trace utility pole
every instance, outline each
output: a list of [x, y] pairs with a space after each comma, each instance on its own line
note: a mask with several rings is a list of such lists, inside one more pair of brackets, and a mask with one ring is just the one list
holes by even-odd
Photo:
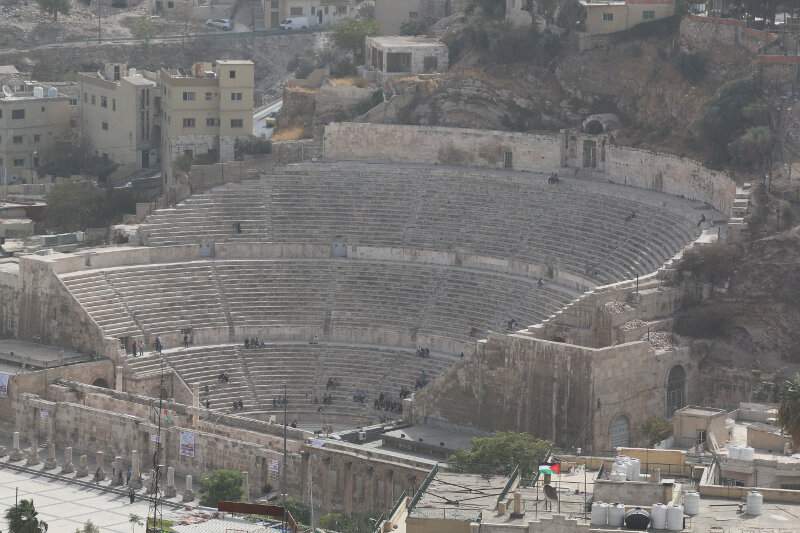
[[101, 43], [101, 4], [102, 0], [97, 0], [97, 5], [98, 27], [98, 43]]
[[283, 507], [282, 518], [282, 531], [286, 531], [286, 501], [287, 495], [286, 491], [287, 489], [286, 485], [287, 451], [287, 396], [286, 398], [287, 388], [286, 382], [284, 379], [282, 383], [284, 390], [283, 400], [284, 408], [284, 426], [283, 449], [283, 465], [282, 488], [282, 495], [283, 493], [282, 502]]

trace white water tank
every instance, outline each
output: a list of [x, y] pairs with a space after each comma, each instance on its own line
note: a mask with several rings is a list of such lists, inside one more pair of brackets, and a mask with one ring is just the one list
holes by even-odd
[[34, 96], [34, 98], [43, 98], [44, 94], [44, 92], [43, 87], [39, 86], [35, 86], [33, 90]]
[[741, 454], [740, 459], [748, 461], [753, 461], [754, 459], [754, 448], [753, 448], [749, 446], [744, 446], [746, 447], [742, 447], [740, 452]]
[[732, 445], [728, 447], [728, 458], [731, 459], [740, 459], [741, 457], [741, 448], [736, 445]]
[[608, 504], [601, 502], [593, 502], [592, 506], [591, 519], [591, 525], [600, 525], [604, 526], [607, 524], [608, 516]]
[[667, 506], [658, 502], [657, 504], [652, 505], [651, 510], [651, 525], [652, 529], [666, 529], [667, 513]]
[[633, 480], [639, 480], [639, 477], [641, 473], [641, 460], [635, 458], [631, 460], [631, 463], [633, 467], [633, 476], [630, 478]]
[[136, 77], [137, 73], [137, 72], [136, 68], [132, 68], [128, 69], [128, 76], [132, 77]]
[[57, 88], [53, 87], [49, 87], [48, 90], [48, 98], [54, 98], [58, 96], [58, 92]]
[[625, 472], [613, 472], [610, 476], [610, 481], [621, 482], [622, 482], [626, 481], [627, 477]]
[[622, 503], [618, 503], [608, 505], [608, 525], [612, 527], [621, 527], [624, 521], [625, 507]]
[[700, 496], [698, 492], [694, 491], [689, 491], [684, 494], [684, 511], [686, 515], [694, 516], [699, 514]]
[[668, 530], [673, 531], [681, 531], [683, 528], [683, 507], [678, 505], [667, 505], [667, 517], [666, 526]]
[[763, 504], [763, 497], [761, 493], [757, 491], [751, 491], [747, 493], [746, 508], [746, 514], [753, 516], [757, 516], [762, 514]]

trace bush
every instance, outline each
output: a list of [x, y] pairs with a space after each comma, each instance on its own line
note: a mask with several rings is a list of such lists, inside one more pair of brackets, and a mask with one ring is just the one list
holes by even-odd
[[696, 82], [704, 76], [706, 67], [706, 61], [704, 56], [698, 52], [687, 52], [681, 51], [676, 59], [675, 68], [684, 79], [692, 82]]
[[732, 274], [737, 262], [742, 257], [742, 250], [738, 246], [730, 245], [720, 241], [705, 245], [696, 246], [686, 251], [677, 267], [678, 273], [682, 276], [691, 271], [693, 278], [715, 284], [725, 280]]
[[[289, 512], [296, 521], [303, 524], [310, 524], [310, 508], [302, 501], [291, 497], [287, 497], [286, 502], [286, 507]], [[269, 505], [282, 506], [283, 503], [281, 499], [268, 502]]]
[[352, 61], [343, 58], [337, 61], [331, 66], [330, 73], [332, 77], [341, 78], [356, 75], [357, 71], [356, 66]]
[[674, 331], [680, 335], [698, 338], [718, 338], [726, 336], [730, 330], [731, 322], [731, 318], [727, 309], [721, 305], [707, 305], [688, 309], [675, 321]]
[[241, 501], [244, 492], [243, 481], [243, 477], [240, 472], [232, 470], [217, 470], [210, 476], [202, 478], [200, 482], [201, 505], [211, 507], [217, 507], [220, 501], [231, 501], [236, 502]]
[[716, 162], [729, 162], [728, 144], [743, 133], [749, 124], [743, 112], [748, 105], [756, 102], [756, 95], [753, 83], [747, 79], [728, 83], [722, 87], [720, 95], [706, 103], [704, 114], [698, 123], [698, 135], [700, 143], [708, 149]]
[[739, 167], [753, 169], [764, 163], [765, 159], [772, 151], [775, 137], [769, 126], [758, 126], [750, 128], [741, 136], [734, 141], [728, 144], [728, 151], [734, 164]]
[[294, 72], [296, 78], [301, 79], [306, 79], [315, 68], [315, 61], [307, 55], [298, 53], [287, 63], [287, 72]]
[[431, 27], [436, 21], [432, 16], [424, 16], [407, 20], [401, 23], [400, 30], [400, 35], [423, 35], [427, 34]]
[[45, 224], [48, 228], [60, 231], [72, 231], [83, 230], [90, 227], [103, 227], [120, 220], [123, 214], [135, 212], [135, 202], [132, 189], [118, 189], [93, 187], [87, 183], [77, 183], [70, 181], [65, 181], [56, 184], [51, 191], [45, 197], [46, 206], [44, 213]]
[[235, 142], [235, 157], [238, 161], [240, 159], [245, 155], [254, 155], [267, 154], [271, 153], [271, 142], [263, 133], [259, 136], [249, 135], [243, 138], [237, 138]]

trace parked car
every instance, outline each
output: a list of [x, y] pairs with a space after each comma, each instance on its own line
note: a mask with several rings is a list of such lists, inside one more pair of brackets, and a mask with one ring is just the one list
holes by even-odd
[[267, 115], [265, 123], [266, 125], [271, 127], [275, 125], [276, 121], [277, 113], [278, 115], [279, 110], [275, 110], [277, 111], [273, 111]]
[[287, 30], [308, 29], [309, 25], [310, 25], [308, 17], [292, 17], [284, 20], [280, 25], [280, 29]]
[[214, 28], [228, 31], [233, 29], [233, 23], [229, 19], [219, 18], [217, 19], [208, 19], [205, 23], [205, 25]]

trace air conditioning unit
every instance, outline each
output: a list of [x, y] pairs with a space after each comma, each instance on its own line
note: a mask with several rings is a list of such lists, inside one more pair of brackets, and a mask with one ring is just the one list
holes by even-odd
[[367, 437], [367, 433], [364, 431], [359, 431], [358, 434], [358, 440], [361, 441], [366, 441]]

